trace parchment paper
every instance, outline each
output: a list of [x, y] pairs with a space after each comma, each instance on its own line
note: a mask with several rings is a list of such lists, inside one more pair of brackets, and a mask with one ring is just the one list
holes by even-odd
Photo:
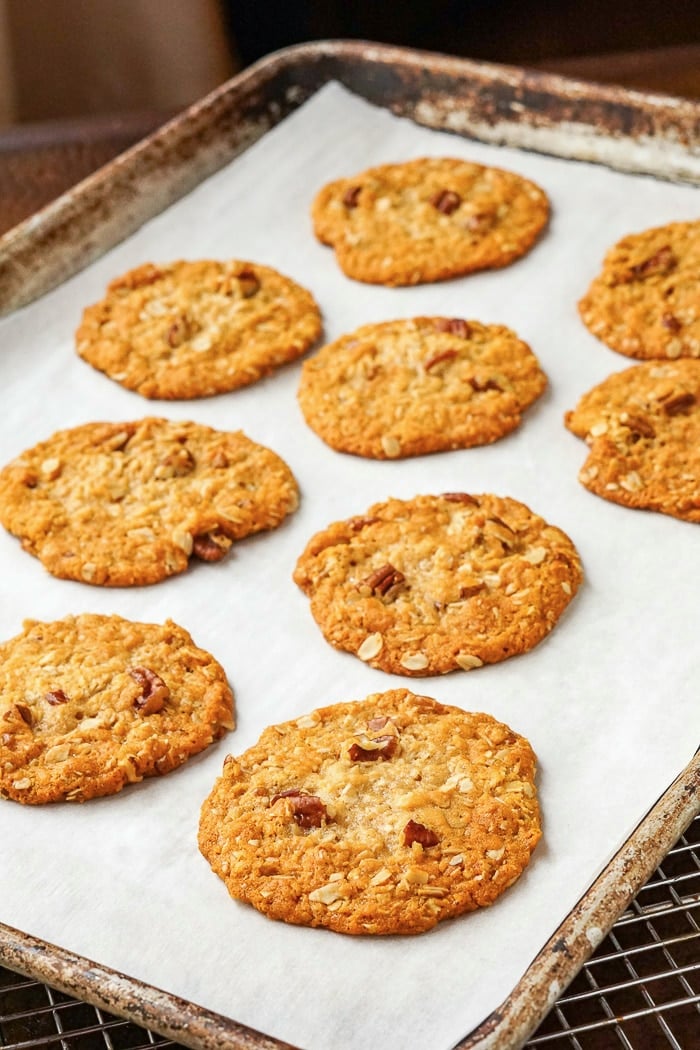
[[[7, 534], [0, 535], [0, 637], [18, 634], [24, 617], [49, 620], [80, 611], [115, 612], [141, 621], [177, 620], [223, 662], [237, 697], [238, 730], [178, 771], [84, 805], [23, 806], [0, 800], [0, 920], [305, 1048], [451, 1047], [505, 998], [538, 950], [652, 804], [691, 758], [700, 738], [697, 590], [700, 547], [698, 526], [609, 504], [583, 490], [576, 478], [586, 447], [563, 427], [562, 416], [592, 384], [632, 363], [598, 343], [579, 322], [575, 306], [610, 244], [626, 232], [699, 215], [696, 190], [582, 164], [493, 147], [422, 129], [329, 86], [250, 150], [73, 280], [0, 324], [2, 403], [0, 454], [3, 462], [58, 429], [91, 420], [129, 420], [153, 413], [236, 429], [282, 453], [298, 477], [303, 496], [300, 511], [279, 530], [244, 542], [220, 565], [196, 564], [183, 576], [149, 588], [109, 590], [54, 579]], [[275, 923], [230, 898], [195, 847], [198, 811], [229, 751], [240, 752], [255, 741], [265, 724], [402, 684], [447, 703], [489, 712], [529, 738], [539, 757], [544, 836], [525, 875], [491, 908], [442, 925], [419, 937], [354, 938]], [[245, 391], [189, 403], [148, 403], [89, 368], [73, 352], [73, 334], [84, 306], [100, 297], [109, 279], [146, 260], [228, 256], [269, 263], [311, 288], [323, 309], [327, 340], [366, 322], [430, 313], [507, 323], [532, 345], [552, 383], [518, 432], [490, 447], [399, 462], [369, 462], [332, 452], [308, 429], [295, 403], [298, 363]], [[325, 644], [290, 574], [311, 532], [387, 497], [452, 490], [512, 495], [569, 533], [581, 552], [587, 581], [552, 634], [530, 654], [473, 672], [428, 679], [401, 679], [374, 670]], [[375, 164], [429, 154], [457, 156], [511, 168], [540, 182], [554, 203], [551, 228], [530, 256], [507, 269], [421, 288], [396, 290], [355, 284], [342, 275], [331, 252], [314, 241], [308, 216], [311, 199], [322, 183]]]

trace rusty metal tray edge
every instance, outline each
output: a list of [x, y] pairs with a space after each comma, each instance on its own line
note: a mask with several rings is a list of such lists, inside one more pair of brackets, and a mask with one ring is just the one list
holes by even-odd
[[[0, 238], [0, 314], [8, 313], [33, 301], [93, 261], [251, 145], [328, 82], [334, 79], [369, 101], [422, 124], [486, 142], [501, 143], [570, 159], [596, 162], [621, 170], [700, 185], [700, 103], [570, 80], [563, 77], [366, 42], [324, 41], [289, 48], [271, 55], [211, 93], [143, 141]], [[545, 945], [504, 1003], [458, 1044], [458, 1050], [514, 1050], [524, 1042], [700, 809], [700, 754], [696, 756], [641, 823]], [[288, 1045], [203, 1008], [0, 923], [0, 963], [198, 1050], [284, 1048]]]
[[[457, 1045], [453, 1050], [516, 1050], [526, 1041], [679, 837], [700, 812], [700, 756], [699, 752], [653, 807], [536, 956], [507, 999]], [[0, 964], [31, 977], [196, 1050], [289, 1050], [290, 1045], [159, 989], [0, 923]]]
[[0, 238], [0, 316], [25, 305], [79, 271], [239, 154], [328, 82], [335, 79], [369, 101], [424, 125], [491, 143], [500, 143], [566, 158], [600, 163], [617, 169], [700, 185], [700, 103], [570, 80], [559, 76], [365, 42], [324, 41], [288, 48], [262, 60], [196, 103], [162, 128]]

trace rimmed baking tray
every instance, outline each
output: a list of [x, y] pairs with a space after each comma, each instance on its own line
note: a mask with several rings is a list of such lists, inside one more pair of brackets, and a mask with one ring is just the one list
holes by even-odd
[[[557, 77], [365, 43], [326, 42], [289, 49], [265, 59], [215, 92], [0, 240], [0, 311], [7, 313], [33, 300], [93, 260], [246, 149], [329, 81], [336, 81], [371, 102], [430, 127], [492, 143], [500, 143], [673, 180], [700, 183], [700, 105], [574, 82]], [[700, 760], [694, 759], [673, 784], [544, 947], [506, 1001], [458, 1045], [463, 1048], [516, 1047], [524, 1041], [668, 849], [699, 810]], [[280, 1047], [286, 1045], [176, 997], [5, 926], [0, 926], [0, 959], [7, 966], [42, 980], [193, 1047]]]

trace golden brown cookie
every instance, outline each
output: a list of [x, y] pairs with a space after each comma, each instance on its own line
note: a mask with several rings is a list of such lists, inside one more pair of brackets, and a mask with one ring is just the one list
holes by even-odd
[[86, 361], [128, 389], [152, 399], [190, 399], [222, 393], [253, 383], [283, 364], [299, 357], [317, 340], [321, 331], [320, 311], [311, 294], [289, 278], [262, 264], [233, 260], [224, 262], [204, 260], [155, 265], [147, 263], [111, 282], [103, 299], [85, 310], [76, 335], [77, 352]]
[[293, 721], [265, 729], [258, 743], [238, 758], [227, 757], [223, 772], [202, 808], [199, 847], [232, 896], [249, 903], [271, 918], [353, 934], [418, 933], [442, 920], [492, 903], [524, 870], [541, 835], [535, 784], [535, 757], [528, 741], [486, 714], [472, 714], [399, 688], [358, 701], [323, 707]]
[[227, 434], [196, 423], [147, 418], [136, 422], [87, 424], [59, 432], [30, 449], [0, 471], [0, 521], [7, 530], [21, 538], [24, 549], [38, 557], [52, 575], [107, 586], [128, 586], [154, 583], [185, 570], [192, 555], [206, 561], [220, 561], [234, 541], [255, 532], [276, 527], [298, 504], [298, 487], [287, 465], [274, 453], [237, 432]]
[[700, 522], [700, 361], [687, 359], [673, 362], [649, 362], [637, 365], [610, 376], [583, 396], [575, 409], [565, 415], [566, 426], [590, 446], [589, 454], [579, 476], [581, 483], [592, 492], [610, 501], [634, 508], [653, 510], [689, 521]]
[[322, 348], [303, 364], [298, 399], [307, 424], [328, 444], [336, 450], [378, 459], [397, 458], [491, 443], [519, 426], [522, 412], [544, 391], [547, 381], [532, 350], [507, 327], [454, 318], [420, 317], [366, 325]]
[[577, 590], [583, 576], [578, 554], [570, 538], [519, 502], [503, 496], [449, 493], [374, 504], [364, 515], [336, 522], [314, 536], [297, 562], [294, 580], [310, 598], [312, 614], [327, 641], [336, 648], [353, 653], [370, 665], [395, 674], [417, 676], [440, 674], [461, 668], [468, 670], [528, 651], [548, 634]]
[[339, 266], [347, 276], [365, 282], [395, 286], [434, 282], [480, 270], [505, 266], [528, 252], [549, 220], [549, 201], [541, 187], [515, 173], [454, 158], [420, 158], [401, 163], [382, 165], [326, 185], [315, 197], [312, 207], [313, 230], [320, 241], [334, 248]]
[[169, 620], [163, 625], [130, 622], [118, 616], [84, 614], [49, 623], [27, 620], [21, 634], [0, 645], [0, 795], [24, 803], [79, 801], [118, 792], [125, 784], [171, 771], [234, 727], [233, 697], [222, 668], [210, 654], [196, 646], [187, 631]]
[[579, 303], [580, 316], [592, 333], [613, 350], [637, 359], [676, 359], [680, 357], [700, 357], [700, 220], [690, 222], [675, 222], [624, 237], [605, 256], [602, 270]]

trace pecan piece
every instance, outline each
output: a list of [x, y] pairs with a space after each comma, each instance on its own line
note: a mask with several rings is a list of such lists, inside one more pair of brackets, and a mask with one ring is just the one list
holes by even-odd
[[252, 269], [248, 268], [243, 270], [237, 275], [237, 279], [241, 293], [244, 298], [249, 298], [256, 294], [260, 288], [260, 281], [256, 274]]
[[193, 537], [193, 553], [202, 560], [209, 562], [217, 562], [224, 558], [231, 546], [232, 540], [222, 531], [214, 530], [208, 533], [204, 533]]
[[361, 190], [361, 186], [356, 185], [348, 188], [343, 195], [342, 202], [344, 206], [350, 209], [357, 207]]
[[481, 592], [486, 586], [484, 582], [479, 583], [474, 585], [464, 586], [461, 587], [459, 593], [460, 599], [467, 599], [472, 597]]
[[372, 738], [363, 738], [362, 744], [354, 742], [348, 750], [348, 756], [352, 762], [362, 762], [384, 760], [391, 758], [396, 752], [398, 744], [396, 736], [385, 735]]
[[452, 492], [442, 493], [442, 498], [450, 502], [462, 503], [468, 505], [479, 506], [478, 501], [473, 497], [465, 493]]
[[69, 702], [69, 698], [62, 689], [56, 689], [45, 694], [43, 699], [50, 705], [55, 706], [64, 704]]
[[682, 329], [682, 324], [674, 314], [670, 312], [665, 312], [661, 318], [661, 322], [662, 326], [672, 333], [677, 333]]
[[441, 213], [448, 216], [458, 209], [461, 203], [461, 197], [456, 192], [447, 189], [443, 189], [434, 194], [430, 199], [430, 203]]
[[628, 415], [624, 425], [637, 437], [655, 438], [656, 432], [653, 426], [649, 421], [642, 417]]
[[177, 348], [191, 338], [194, 333], [194, 329], [190, 320], [186, 315], [182, 315], [168, 327], [165, 338], [168, 345], [173, 349]]
[[302, 828], [321, 827], [328, 819], [328, 814], [325, 805], [318, 796], [312, 795], [295, 788], [291, 788], [273, 795], [269, 806], [273, 806], [279, 799], [287, 799], [291, 802], [293, 819]]
[[696, 398], [694, 394], [690, 392], [684, 392], [671, 397], [665, 401], [663, 407], [666, 415], [673, 416], [684, 413], [696, 404]]
[[439, 318], [434, 321], [434, 326], [438, 331], [445, 332], [466, 339], [470, 337], [471, 333], [471, 328], [467, 321], [459, 318], [448, 319], [446, 318]]
[[391, 564], [387, 564], [372, 572], [363, 582], [372, 592], [380, 596], [384, 596], [393, 588], [405, 582], [405, 577], [400, 571], [394, 568]]
[[147, 668], [136, 667], [129, 670], [129, 674], [138, 684], [141, 688], [141, 695], [135, 699], [134, 706], [140, 713], [148, 715], [161, 711], [170, 696], [170, 689], [158, 674]]
[[458, 351], [452, 349], [448, 349], [434, 355], [427, 360], [424, 364], [425, 371], [427, 372], [439, 364], [453, 359], [458, 356]]
[[436, 845], [439, 841], [439, 837], [435, 832], [423, 825], [410, 819], [404, 828], [403, 833], [403, 837], [404, 845], [411, 846], [415, 841], [425, 848]]
[[491, 390], [496, 390], [502, 392], [503, 388], [499, 385], [495, 379], [490, 378], [483, 380], [475, 376], [468, 380], [472, 388], [476, 392], [481, 392]]
[[376, 517], [355, 517], [348, 520], [347, 524], [348, 524], [352, 532], [358, 532], [370, 525], [377, 523], [380, 519]]
[[632, 279], [644, 279], [650, 276], [661, 275], [669, 273], [676, 267], [678, 260], [669, 245], [663, 245], [656, 253], [639, 263], [630, 267], [629, 270]]
[[28, 706], [22, 703], [14, 703], [14, 710], [24, 723], [30, 727], [33, 725], [33, 718], [31, 710]]

